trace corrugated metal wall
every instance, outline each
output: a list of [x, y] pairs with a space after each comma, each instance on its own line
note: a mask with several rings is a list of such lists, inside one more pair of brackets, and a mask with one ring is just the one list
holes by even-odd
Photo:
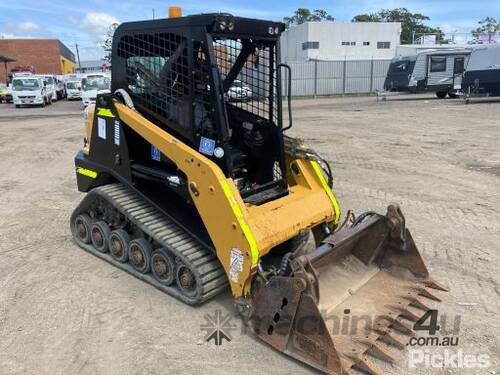
[[[326, 95], [368, 93], [376, 92], [383, 89], [383, 84], [390, 64], [390, 60], [347, 60], [343, 61], [318, 61], [296, 62], [288, 63], [292, 70], [292, 96], [305, 96]], [[287, 74], [283, 74], [284, 79]]]

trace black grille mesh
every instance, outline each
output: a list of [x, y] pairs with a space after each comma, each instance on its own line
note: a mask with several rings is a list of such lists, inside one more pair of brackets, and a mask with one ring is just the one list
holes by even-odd
[[236, 80], [226, 94], [226, 101], [231, 105], [239, 108], [265, 119], [277, 123], [276, 99], [277, 95], [275, 69], [276, 67], [275, 48], [261, 44], [257, 44], [248, 40], [232, 39], [220, 39], [214, 38], [214, 51], [219, 69], [222, 79], [226, 78], [242, 52], [246, 43], [250, 52], [240, 72], [236, 77]]
[[[170, 120], [169, 125], [195, 144], [202, 137], [217, 140], [217, 101], [221, 98], [216, 98], [214, 94], [211, 65], [209, 59], [211, 54], [204, 42], [189, 39], [174, 33], [159, 32], [153, 32], [124, 36], [120, 39], [117, 54], [125, 60], [125, 76], [127, 89], [137, 107], [147, 111], [161, 119]], [[234, 107], [252, 114], [277, 125], [277, 103], [276, 48], [274, 44], [261, 43], [248, 39], [234, 39], [213, 37], [213, 54], [219, 70], [225, 102], [228, 108]], [[273, 168], [274, 181], [282, 180], [284, 174], [281, 164], [277, 161]]]
[[151, 34], [141, 34], [123, 37], [120, 41], [118, 48], [118, 54], [126, 59], [126, 77], [129, 91], [134, 103], [176, 123], [187, 132], [191, 130], [190, 121], [191, 112], [188, 97], [190, 93], [189, 74], [188, 47], [186, 39], [173, 33], [153, 33]]

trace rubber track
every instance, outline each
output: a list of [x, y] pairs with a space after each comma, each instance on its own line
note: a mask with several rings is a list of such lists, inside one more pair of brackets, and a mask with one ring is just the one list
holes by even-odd
[[[224, 270], [215, 254], [200, 244], [196, 239], [129, 188], [122, 184], [110, 184], [93, 189], [89, 192], [72, 214], [70, 222], [74, 240], [81, 248], [144, 281], [187, 304], [193, 305], [202, 303], [222, 292], [228, 288], [227, 277]], [[196, 296], [187, 296], [178, 289], [175, 283], [170, 286], [166, 286], [158, 282], [151, 273], [145, 274], [138, 273], [129, 263], [121, 263], [112, 258], [110, 254], [97, 251], [92, 245], [81, 242], [75, 234], [74, 219], [80, 214], [87, 213], [94, 200], [100, 198], [114, 207], [132, 223], [164, 248], [168, 250], [185, 263], [193, 272], [197, 280], [197, 291]]]

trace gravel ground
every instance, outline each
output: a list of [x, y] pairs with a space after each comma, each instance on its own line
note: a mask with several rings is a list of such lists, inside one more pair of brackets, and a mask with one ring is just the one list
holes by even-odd
[[[0, 374], [191, 374], [203, 372], [207, 374], [312, 374], [316, 372], [276, 352], [238, 329], [231, 342], [218, 347], [203, 341], [205, 316], [220, 309], [223, 314], [234, 314], [230, 294], [226, 293], [198, 308], [186, 306], [127, 274], [78, 249], [71, 239], [68, 222], [72, 210], [83, 196], [77, 192], [72, 158], [82, 144], [83, 121], [78, 102], [58, 102], [47, 108], [16, 109], [6, 103], [0, 106]], [[468, 354], [488, 354], [491, 366], [486, 369], [427, 369], [421, 365], [415, 369], [408, 369], [409, 351], [401, 351], [399, 359], [391, 366], [378, 363], [389, 374], [477, 374], [500, 374], [500, 323], [497, 313], [500, 307], [500, 246], [500, 103], [481, 100], [468, 106], [457, 100], [435, 100], [430, 96], [392, 97], [386, 102], [378, 102], [372, 97], [349, 97], [294, 101], [294, 134], [301, 136], [331, 162], [335, 177], [335, 191], [344, 209], [385, 211], [386, 205], [394, 201], [401, 205], [414, 238], [434, 277], [452, 288], [443, 303], [436, 305], [450, 328], [455, 317], [460, 317], [459, 346], [447, 349]], [[445, 348], [428, 347], [429, 353], [441, 353]], [[232, 322], [242, 327], [237, 317]]]

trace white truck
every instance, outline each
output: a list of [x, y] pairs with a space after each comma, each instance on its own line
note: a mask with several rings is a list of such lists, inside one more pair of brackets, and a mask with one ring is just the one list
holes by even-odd
[[26, 76], [18, 76], [13, 78], [12, 83], [12, 90], [13, 102], [16, 108], [19, 108], [24, 105], [39, 105], [43, 107], [46, 105], [51, 103], [51, 96], [42, 77], [31, 75]]
[[36, 75], [41, 78], [42, 78], [45, 82], [47, 90], [50, 96], [52, 101], [57, 101], [58, 99], [57, 91], [58, 89], [57, 84], [56, 77], [52, 75]]
[[95, 103], [97, 95], [105, 93], [110, 93], [111, 85], [111, 80], [106, 74], [102, 73], [89, 73], [84, 76], [81, 81], [82, 87], [82, 102], [84, 107], [87, 107], [90, 103]]
[[65, 82], [66, 96], [67, 100], [80, 99], [82, 98], [81, 84], [81, 80], [69, 80]]

